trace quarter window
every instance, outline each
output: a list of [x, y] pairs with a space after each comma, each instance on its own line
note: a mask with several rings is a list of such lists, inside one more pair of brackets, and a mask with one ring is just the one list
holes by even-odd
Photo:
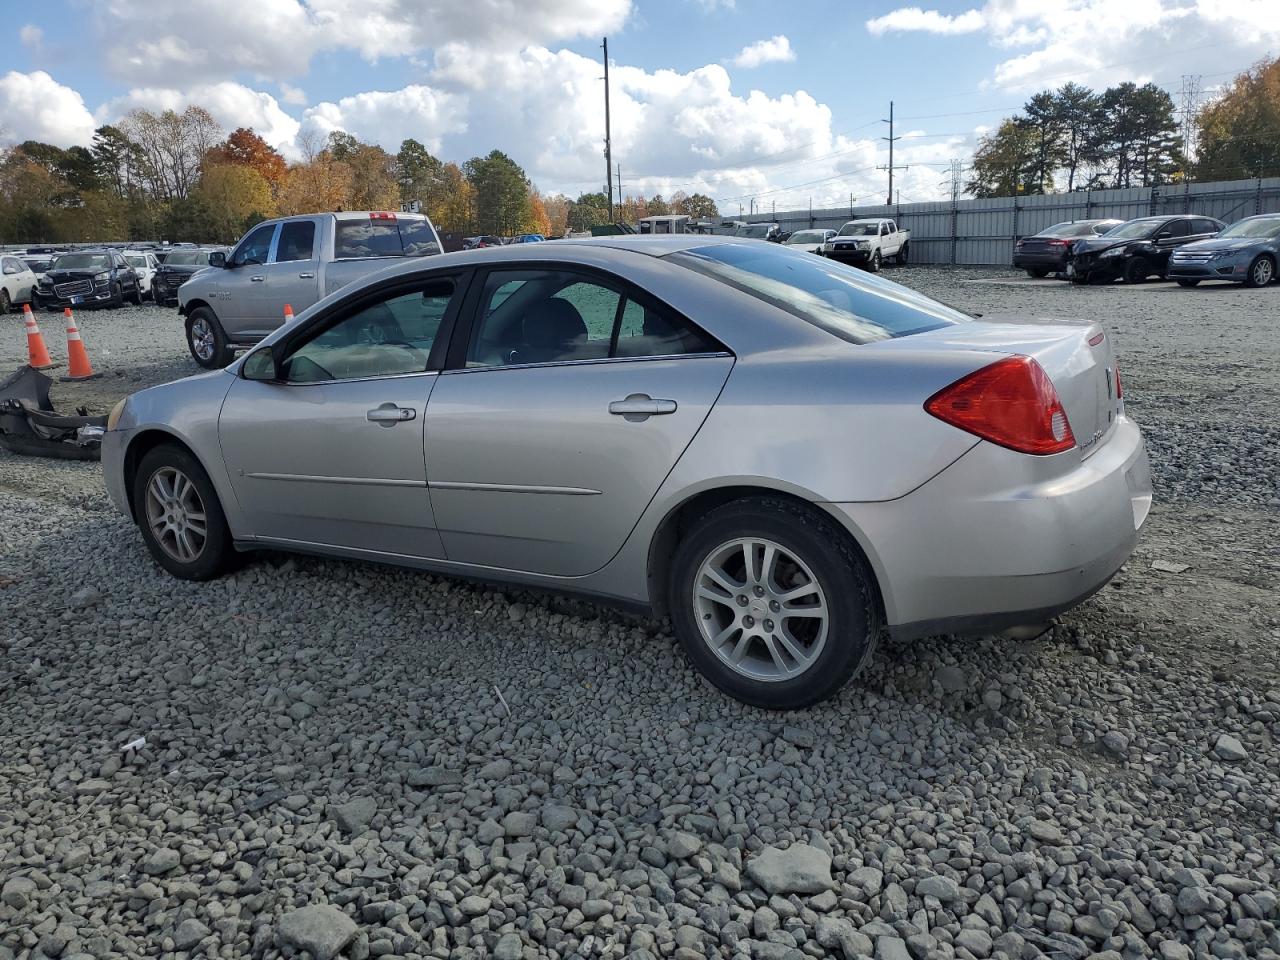
[[310, 220], [284, 222], [281, 226], [281, 232], [277, 247], [276, 262], [308, 261], [312, 259], [315, 233], [315, 222]]
[[346, 316], [295, 349], [285, 360], [281, 369], [282, 380], [293, 383], [312, 383], [334, 380], [374, 378], [419, 373], [427, 370], [430, 353], [455, 292], [453, 280], [431, 281], [423, 288], [365, 306]]
[[643, 302], [606, 281], [568, 271], [538, 270], [534, 271], [493, 271], [488, 274], [481, 300], [481, 315], [469, 346], [466, 363], [470, 368], [621, 358], [639, 358], [717, 352], [720, 346], [681, 318], [653, 304]]

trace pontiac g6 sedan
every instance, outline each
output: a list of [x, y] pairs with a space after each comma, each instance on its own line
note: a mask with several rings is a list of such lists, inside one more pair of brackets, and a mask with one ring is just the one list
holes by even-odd
[[462, 252], [390, 266], [321, 301], [225, 369], [135, 393], [112, 412], [102, 452], [106, 482], [115, 504], [134, 518], [155, 561], [177, 577], [201, 581], [226, 571], [237, 551], [268, 548], [379, 561], [608, 599], [668, 617], [690, 660], [713, 684], [745, 702], [773, 708], [803, 707], [834, 693], [866, 662], [883, 627], [896, 637], [989, 632], [1047, 620], [1099, 590], [1129, 556], [1152, 502], [1148, 463], [1140, 432], [1126, 412], [1110, 336], [1094, 322], [982, 322], [891, 282], [782, 246], [717, 237], [674, 236], [567, 241]]

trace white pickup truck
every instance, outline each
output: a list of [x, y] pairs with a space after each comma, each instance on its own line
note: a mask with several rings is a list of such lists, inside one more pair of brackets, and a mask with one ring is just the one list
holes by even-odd
[[251, 346], [282, 324], [286, 304], [296, 314], [356, 279], [401, 258], [434, 255], [443, 251], [432, 221], [426, 215], [379, 211], [325, 213], [268, 220], [250, 229], [230, 254], [211, 253], [208, 267], [196, 273], [177, 289], [178, 311], [184, 317], [189, 350], [199, 365], [212, 369], [225, 366], [232, 361], [235, 349]]
[[908, 261], [910, 231], [899, 229], [895, 220], [884, 218], [854, 219], [845, 223], [834, 236], [823, 245], [821, 253], [828, 258], [845, 263], [864, 267], [872, 272], [878, 272], [884, 262], [891, 257], [899, 264], [904, 264]]

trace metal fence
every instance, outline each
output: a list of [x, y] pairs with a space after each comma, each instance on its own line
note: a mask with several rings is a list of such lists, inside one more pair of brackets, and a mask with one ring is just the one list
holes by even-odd
[[1156, 187], [1085, 191], [1014, 198], [971, 199], [887, 205], [858, 206], [744, 217], [750, 222], [778, 222], [785, 232], [809, 228], [838, 228], [847, 220], [868, 217], [889, 217], [911, 232], [910, 259], [918, 263], [986, 265], [1011, 263], [1014, 242], [1061, 221], [1100, 218], [1132, 219], [1143, 216], [1184, 213], [1211, 216], [1228, 223], [1253, 214], [1280, 211], [1280, 177], [1233, 181], [1166, 185]]

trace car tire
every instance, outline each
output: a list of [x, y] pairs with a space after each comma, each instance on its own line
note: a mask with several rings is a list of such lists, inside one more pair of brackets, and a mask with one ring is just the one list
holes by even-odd
[[1036, 279], [1042, 279], [1046, 277], [1050, 271], [1046, 268], [1026, 268], [1025, 272], [1030, 277]]
[[130, 303], [136, 306], [141, 306], [143, 301], [143, 296], [140, 286], [135, 285], [132, 295], [128, 298]]
[[188, 450], [177, 445], [165, 443], [152, 448], [143, 456], [133, 480], [132, 501], [135, 518], [150, 553], [157, 563], [169, 573], [181, 579], [199, 581], [216, 578], [230, 568], [235, 556], [233, 542], [219, 499], [206, 471]]
[[1191, 288], [1196, 286], [1200, 283], [1200, 279], [1186, 278], [1177, 278], [1176, 281], [1179, 286]]
[[1249, 287], [1263, 287], [1269, 284], [1276, 277], [1276, 266], [1274, 261], [1268, 254], [1260, 254], [1250, 265], [1243, 285]]
[[909, 242], [904, 242], [896, 256], [896, 263], [900, 266], [906, 265], [908, 263], [909, 253]]
[[1146, 259], [1140, 256], [1135, 256], [1124, 265], [1123, 276], [1124, 282], [1128, 284], [1136, 284], [1144, 282], [1150, 274], [1150, 267]]
[[201, 366], [207, 369], [220, 369], [226, 366], [232, 361], [234, 354], [230, 347], [225, 333], [213, 311], [207, 307], [199, 307], [192, 311], [186, 323], [186, 335], [189, 350], [194, 360]]
[[[722, 505], [697, 521], [678, 544], [670, 570], [668, 595], [674, 630], [691, 663], [713, 685], [738, 700], [761, 708], [782, 710], [806, 707], [832, 696], [868, 662], [880, 633], [881, 619], [872, 575], [860, 554], [839, 525], [812, 508], [781, 499], [753, 498]], [[745, 567], [748, 543], [758, 572], [754, 579]], [[787, 616], [785, 610], [816, 610], [819, 604], [826, 617], [803, 613]], [[779, 598], [798, 587], [814, 587], [789, 601]], [[744, 591], [736, 596], [725, 588], [726, 583]]]
[[116, 309], [124, 305], [124, 298], [122, 288], [120, 284], [117, 282], [112, 284], [111, 291], [111, 297], [104, 305], [109, 309]]
[[12, 304], [10, 296], [6, 289], [0, 289], [0, 314], [8, 314], [12, 308]]
[[876, 249], [873, 253], [868, 264], [868, 271], [874, 273], [880, 273], [882, 266], [882, 259], [880, 251]]

